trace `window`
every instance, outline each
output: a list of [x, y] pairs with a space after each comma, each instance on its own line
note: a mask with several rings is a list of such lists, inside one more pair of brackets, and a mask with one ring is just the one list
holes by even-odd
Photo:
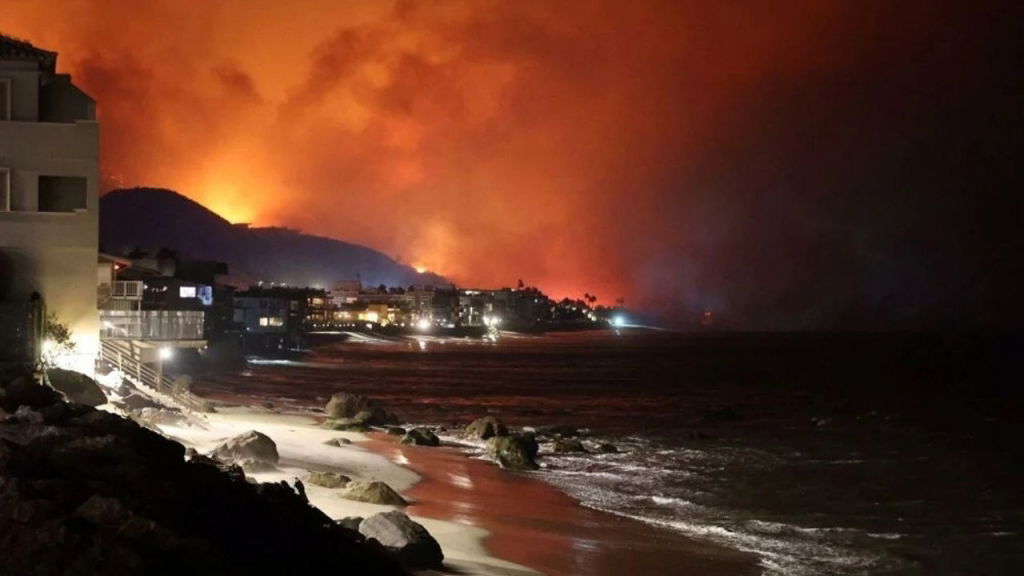
[[10, 120], [11, 116], [11, 79], [0, 78], [0, 121]]
[[197, 298], [197, 292], [196, 287], [192, 286], [180, 286], [179, 289], [179, 298]]
[[0, 168], [0, 212], [5, 212], [10, 211], [10, 173], [8, 169], [4, 168]]
[[39, 176], [39, 212], [72, 212], [86, 209], [86, 179], [82, 177]]

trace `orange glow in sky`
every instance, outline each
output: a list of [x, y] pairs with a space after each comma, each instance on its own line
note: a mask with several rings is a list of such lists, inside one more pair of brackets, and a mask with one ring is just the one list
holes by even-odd
[[146, 186], [171, 188], [196, 200], [231, 221], [284, 226], [365, 245], [447, 276], [461, 286], [514, 286], [519, 278], [559, 297], [595, 294], [608, 305], [621, 296], [634, 303], [674, 297], [685, 287], [678, 283], [698, 228], [686, 203], [707, 160], [728, 142], [732, 116], [766, 81], [791, 82], [836, 63], [826, 36], [846, 34], [834, 25], [843, 19], [831, 2], [756, 3], [743, 11], [706, 2], [506, 2], [502, 1], [362, 2], [231, 0], [216, 3], [158, 0], [62, 1], [4, 0], [4, 31], [60, 53], [59, 66], [99, 102], [104, 188]]

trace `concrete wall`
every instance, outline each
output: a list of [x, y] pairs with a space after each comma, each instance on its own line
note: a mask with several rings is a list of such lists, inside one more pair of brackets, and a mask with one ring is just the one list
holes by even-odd
[[[99, 322], [96, 306], [97, 293], [99, 153], [98, 123], [89, 120], [67, 123], [38, 123], [40, 73], [19, 69], [25, 64], [0, 62], [0, 78], [12, 79], [12, 121], [0, 121], [0, 167], [10, 170], [11, 212], [0, 212], [0, 301], [26, 301], [33, 291], [41, 293], [48, 310], [54, 312], [71, 328], [76, 345], [75, 367], [92, 372], [92, 361], [98, 352]], [[38, 182], [40, 176], [64, 176], [86, 178], [86, 205], [84, 210], [62, 213], [38, 213]]]

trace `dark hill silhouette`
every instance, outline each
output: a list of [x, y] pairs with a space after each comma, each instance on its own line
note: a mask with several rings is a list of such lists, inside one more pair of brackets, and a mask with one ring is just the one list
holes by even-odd
[[413, 284], [449, 284], [444, 278], [430, 273], [421, 274], [375, 250], [359, 245], [328, 238], [309, 235], [287, 228], [252, 228], [232, 224], [201, 205], [173, 191], [163, 189], [136, 188], [113, 191], [102, 197], [100, 204], [100, 247], [106, 253], [125, 254], [136, 248], [154, 253], [163, 246], [175, 250], [182, 258], [226, 261], [232, 275], [245, 275], [257, 280], [295, 285], [328, 287], [335, 281], [360, 277], [365, 285], [407, 286]]

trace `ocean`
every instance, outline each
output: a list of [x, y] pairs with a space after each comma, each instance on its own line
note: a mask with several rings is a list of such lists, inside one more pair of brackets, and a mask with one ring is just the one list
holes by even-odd
[[482, 415], [495, 415], [514, 427], [569, 425], [583, 429], [587, 446], [608, 442], [619, 447], [615, 454], [541, 455], [542, 470], [529, 475], [563, 489], [584, 506], [666, 528], [683, 536], [751, 552], [768, 575], [1024, 574], [1024, 482], [1020, 340], [1017, 336], [955, 336], [906, 334], [680, 334], [646, 329], [506, 337], [497, 340], [385, 339], [355, 335], [349, 340], [319, 347], [301, 361], [256, 360], [242, 373], [205, 376], [194, 385], [199, 394], [250, 394], [254, 402], [299, 408], [322, 407], [333, 392], [346, 391], [373, 396], [408, 423], [442, 426], [451, 431]]

